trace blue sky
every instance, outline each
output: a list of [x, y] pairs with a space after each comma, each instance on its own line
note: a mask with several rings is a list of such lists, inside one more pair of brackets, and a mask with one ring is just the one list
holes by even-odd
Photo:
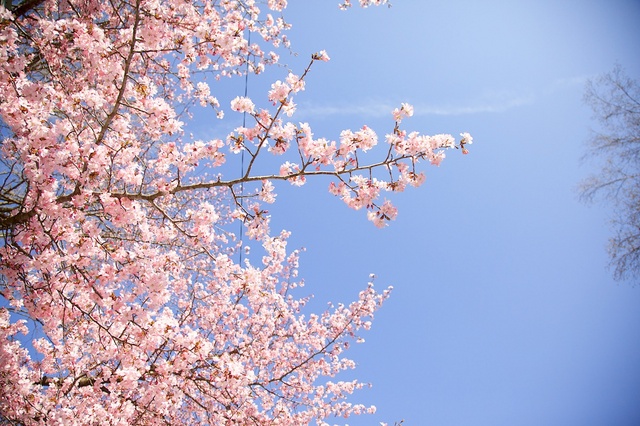
[[[390, 111], [404, 101], [415, 105], [415, 116], [404, 122], [405, 128], [430, 134], [470, 132], [476, 138], [467, 157], [453, 151], [439, 168], [428, 166], [425, 186], [389, 197], [399, 208], [399, 218], [386, 229], [377, 230], [362, 213], [353, 211], [327, 192], [328, 180], [311, 180], [302, 189], [279, 183], [277, 203], [269, 207], [273, 230], [291, 230], [290, 248], [306, 247], [301, 260], [301, 275], [307, 283], [299, 295], [315, 294], [309, 309], [323, 310], [328, 302], [350, 302], [375, 272], [377, 289], [394, 286], [392, 297], [379, 312], [363, 345], [353, 345], [348, 354], [359, 365], [352, 375], [374, 386], [355, 394], [352, 401], [377, 405], [378, 414], [351, 418], [346, 423], [355, 426], [405, 420], [405, 425], [450, 426], [634, 426], [640, 424], [640, 286], [615, 282], [607, 268], [608, 206], [580, 204], [576, 187], [597, 165], [581, 161], [592, 122], [590, 110], [582, 101], [585, 81], [621, 64], [630, 75], [640, 79], [640, 0], [507, 0], [463, 1], [393, 0], [393, 6], [339, 12], [336, 0], [291, 0], [285, 15], [293, 27], [290, 36], [296, 56], [281, 55], [294, 72], [302, 71], [312, 53], [325, 48], [333, 60], [315, 65], [307, 81], [307, 89], [296, 97], [299, 108], [293, 120], [310, 122], [317, 137], [336, 139], [342, 129], [358, 129], [365, 123], [383, 135], [394, 127]], [[249, 80], [249, 94], [258, 103], [274, 78], [285, 78], [285, 68]], [[219, 137], [238, 124], [227, 121], [196, 122], [191, 129], [198, 137], [213, 130]], [[244, 92], [244, 81], [238, 79], [225, 88], [230, 99]]]
[[[335, 0], [291, 0], [286, 16], [292, 24], [292, 49], [300, 55], [282, 58], [295, 71], [302, 71], [311, 53], [325, 48], [333, 60], [313, 67], [306, 90], [296, 98], [300, 110], [293, 119], [310, 122], [317, 137], [337, 138], [341, 129], [357, 129], [366, 124], [383, 134], [392, 130], [391, 109], [406, 101], [414, 105], [416, 114], [404, 127], [430, 134], [470, 132], [476, 138], [468, 156], [453, 151], [439, 168], [428, 166], [426, 185], [391, 198], [400, 209], [398, 220], [382, 231], [325, 191], [329, 181], [313, 181], [301, 189], [280, 184], [278, 202], [271, 207], [273, 229], [285, 228], [292, 231], [291, 248], [306, 247], [300, 266], [307, 292], [315, 294], [312, 308], [322, 309], [328, 300], [347, 302], [355, 298], [373, 271], [378, 289], [394, 285], [393, 296], [378, 314], [364, 345], [356, 345], [350, 354], [359, 363], [354, 375], [374, 386], [355, 395], [354, 401], [378, 406], [377, 415], [349, 419], [350, 426], [405, 420], [406, 425], [456, 426], [565, 425], [595, 426], [640, 424], [640, 287], [613, 281], [606, 267], [607, 219], [610, 214], [606, 205], [586, 206], [578, 201], [576, 187], [596, 166], [581, 161], [590, 127], [596, 126], [582, 98], [585, 81], [621, 64], [631, 76], [640, 76], [640, 1], [452, 1], [394, 0], [393, 6], [338, 12]], [[249, 82], [249, 95], [260, 99], [270, 80], [255, 78]]]

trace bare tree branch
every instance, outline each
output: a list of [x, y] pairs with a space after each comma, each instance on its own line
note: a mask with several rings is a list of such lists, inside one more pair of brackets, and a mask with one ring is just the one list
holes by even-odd
[[588, 83], [585, 91], [584, 100], [593, 109], [594, 117], [600, 124], [600, 129], [592, 131], [586, 158], [592, 158], [602, 162], [601, 170], [583, 181], [580, 187], [580, 196], [583, 201], [592, 202], [598, 199], [606, 200], [612, 205], [614, 212], [612, 223], [614, 234], [609, 243], [610, 265], [616, 280], [640, 278], [640, 87], [637, 80], [629, 78], [620, 66], [616, 66], [612, 71]]

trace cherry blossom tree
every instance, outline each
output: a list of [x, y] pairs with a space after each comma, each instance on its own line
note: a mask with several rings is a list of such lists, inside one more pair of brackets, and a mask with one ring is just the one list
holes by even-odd
[[[352, 404], [347, 398], [364, 383], [337, 380], [335, 375], [355, 364], [343, 355], [350, 342], [358, 341], [391, 289], [377, 292], [370, 282], [353, 303], [332, 305], [319, 315], [307, 312], [297, 271], [299, 252], [287, 248], [288, 231], [271, 232], [265, 205], [275, 201], [275, 181], [301, 186], [308, 178], [326, 178], [330, 191], [352, 208], [365, 210], [375, 225], [384, 226], [396, 217], [396, 209], [383, 195], [425, 182], [419, 163], [441, 164], [446, 149], [459, 148], [465, 153], [472, 139], [466, 132], [457, 140], [450, 135], [427, 136], [401, 128], [414, 109], [405, 103], [389, 114], [390, 131], [382, 140], [368, 126], [342, 132], [334, 139], [315, 137], [310, 124], [291, 121], [296, 109], [294, 98], [301, 95], [312, 66], [330, 59], [325, 51], [312, 54], [307, 68], [282, 74], [263, 97], [241, 96], [222, 106], [217, 95], [229, 79], [258, 74], [280, 62], [278, 51], [287, 51], [286, 0], [213, 0], [206, 2], [187, 0], [15, 0], [0, 7], [0, 108], [2, 145], [0, 171], [0, 423], [22, 425], [69, 425], [306, 424], [375, 411], [375, 407]], [[212, 119], [237, 121], [244, 115], [247, 123], [218, 138], [195, 140], [185, 131], [192, 110], [211, 111]], [[242, 171], [224, 165], [227, 159], [245, 157]], [[386, 0], [359, 0], [362, 7], [385, 4]], [[256, 172], [276, 163], [269, 174]]]

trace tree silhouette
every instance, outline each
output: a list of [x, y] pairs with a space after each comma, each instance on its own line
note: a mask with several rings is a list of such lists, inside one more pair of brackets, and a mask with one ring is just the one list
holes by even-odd
[[585, 93], [585, 100], [593, 110], [594, 116], [601, 125], [601, 129], [594, 131], [590, 140], [588, 156], [602, 160], [603, 164], [601, 171], [583, 182], [581, 189], [582, 199], [592, 201], [600, 197], [612, 205], [614, 212], [613, 220], [614, 234], [610, 240], [609, 249], [615, 279], [636, 278], [640, 277], [640, 88], [637, 81], [628, 77], [620, 66], [616, 66], [612, 71], [588, 83]]

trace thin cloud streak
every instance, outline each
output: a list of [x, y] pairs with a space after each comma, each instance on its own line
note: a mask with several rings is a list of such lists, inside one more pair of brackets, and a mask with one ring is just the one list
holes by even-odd
[[[474, 103], [466, 105], [440, 106], [425, 104], [414, 103], [414, 116], [454, 116], [484, 113], [499, 113], [533, 103], [536, 98], [532, 95], [525, 95]], [[307, 118], [325, 118], [338, 115], [354, 115], [372, 118], [390, 116], [393, 109], [397, 108], [401, 105], [373, 100], [367, 100], [357, 104], [323, 105], [312, 105], [305, 103], [299, 104], [297, 115]]]
[[435, 115], [446, 116], [467, 115], [483, 113], [499, 113], [503, 112], [526, 105], [532, 104], [536, 98], [532, 95], [527, 96], [516, 97], [499, 101], [471, 104], [467, 106], [454, 106], [436, 107], [425, 105], [414, 105], [415, 115]]

